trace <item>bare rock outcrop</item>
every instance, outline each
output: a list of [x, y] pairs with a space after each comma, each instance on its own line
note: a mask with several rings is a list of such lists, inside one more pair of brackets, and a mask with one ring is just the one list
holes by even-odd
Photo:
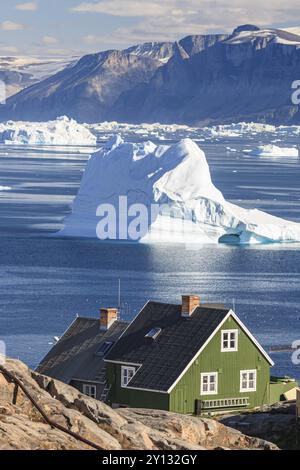
[[[8, 375], [0, 371], [0, 450], [14, 450], [18, 449], [37, 450], [91, 449], [90, 443], [94, 443], [96, 447], [106, 450], [160, 450], [164, 449], [169, 450], [242, 449], [258, 449], [277, 450], [276, 445], [254, 437], [249, 437], [214, 420], [187, 416], [154, 410], [128, 409], [114, 410], [103, 403], [80, 394], [77, 390], [60, 382], [33, 372], [19, 361], [8, 360], [4, 368], [21, 382], [19, 387]], [[41, 414], [41, 409], [50, 421], [57, 424], [59, 428], [49, 424]], [[79, 436], [87, 441], [82, 442], [78, 437]], [[40, 407], [38, 411], [36, 404]]]
[[219, 421], [228, 426], [234, 428], [251, 436], [256, 436], [263, 439], [268, 439], [275, 443], [282, 449], [299, 449], [299, 429], [297, 429], [296, 418], [296, 407], [295, 402], [287, 402], [283, 403], [278, 403], [257, 412], [249, 412], [236, 415], [226, 416], [220, 417]]

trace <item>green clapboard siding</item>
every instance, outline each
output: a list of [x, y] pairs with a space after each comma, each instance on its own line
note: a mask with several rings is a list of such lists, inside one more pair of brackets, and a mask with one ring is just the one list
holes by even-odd
[[121, 366], [118, 364], [111, 364], [107, 363], [107, 376], [109, 384], [112, 386], [110, 393], [109, 400], [112, 403], [116, 403], [118, 404], [136, 408], [144, 408], [165, 410], [169, 410], [169, 395], [165, 393], [150, 392], [137, 390], [126, 389], [121, 387]]
[[[228, 398], [249, 397], [250, 407], [252, 408], [264, 404], [269, 403], [269, 393], [270, 365], [245, 333], [238, 326], [234, 319], [231, 316], [206, 347], [198, 358], [194, 362], [170, 394], [170, 411], [177, 411], [187, 413], [193, 413], [195, 410], [195, 400], [207, 400]], [[200, 380], [201, 374], [206, 372], [218, 372], [218, 395], [213, 395], [201, 396], [201, 391]], [[221, 352], [221, 331], [225, 329], [238, 329], [239, 333], [238, 340], [238, 352]], [[240, 371], [257, 369], [257, 392], [240, 392]]]
[[[173, 389], [169, 394], [126, 389], [121, 387], [121, 364], [107, 364], [108, 381], [111, 385], [110, 402], [135, 407], [167, 410], [182, 413], [194, 413], [196, 400], [207, 400], [244, 397], [249, 397], [249, 407], [252, 408], [269, 403], [270, 395], [270, 365], [250, 339], [237, 324], [231, 316], [217, 333]], [[201, 396], [200, 383], [201, 372], [218, 372], [218, 395]], [[235, 329], [239, 331], [238, 352], [221, 352], [221, 331], [225, 329]], [[257, 369], [257, 391], [240, 393], [240, 371]]]

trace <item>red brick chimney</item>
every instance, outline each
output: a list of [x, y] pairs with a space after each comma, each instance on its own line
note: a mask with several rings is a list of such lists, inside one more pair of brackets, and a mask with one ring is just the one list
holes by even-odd
[[183, 295], [182, 298], [182, 316], [185, 317], [190, 317], [196, 308], [200, 306], [200, 298], [199, 296], [191, 295]]
[[104, 331], [108, 330], [118, 318], [118, 309], [114, 308], [102, 308], [100, 311], [100, 329]]

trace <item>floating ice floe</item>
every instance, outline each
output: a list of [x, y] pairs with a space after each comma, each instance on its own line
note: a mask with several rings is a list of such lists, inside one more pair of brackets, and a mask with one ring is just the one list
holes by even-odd
[[0, 142], [9, 145], [32, 145], [43, 146], [47, 145], [68, 146], [95, 146], [97, 139], [95, 135], [83, 125], [79, 124], [74, 120], [64, 116], [48, 122], [19, 122], [9, 121], [5, 123], [0, 123]]
[[81, 124], [65, 116], [49, 122], [18, 122], [10, 121], [0, 124], [0, 142], [9, 145], [32, 145], [41, 146], [48, 145], [73, 146], [95, 146], [97, 138], [105, 141], [119, 133], [123, 139], [134, 140], [138, 139], [145, 140], [179, 140], [185, 138], [191, 138], [199, 142], [209, 140], [217, 141], [224, 138], [233, 139], [244, 137], [254, 138], [259, 135], [269, 135], [277, 139], [283, 139], [288, 136], [300, 136], [300, 126], [276, 126], [258, 123], [248, 123], [244, 122], [206, 127], [190, 127], [186, 125], [153, 123], [135, 124], [112, 122], [104, 122], [92, 124]]
[[242, 137], [247, 137], [252, 138], [261, 135], [268, 135], [275, 138], [284, 138], [288, 136], [298, 136], [300, 133], [300, 126], [276, 126], [267, 124], [251, 122], [244, 122], [206, 127], [190, 127], [186, 125], [153, 123], [133, 124], [113, 122], [104, 122], [95, 124], [86, 124], [84, 125], [101, 139], [105, 140], [112, 137], [116, 134], [120, 134], [125, 139], [134, 139], [135, 136], [146, 139], [173, 140], [178, 140], [184, 138], [191, 138], [199, 142], [203, 139], [217, 140], [219, 138], [223, 138], [234, 139]]
[[283, 157], [298, 157], [299, 153], [298, 149], [294, 147], [290, 148], [284, 148], [280, 147], [270, 144], [271, 145], [266, 145], [258, 146], [256, 149], [250, 150], [245, 149], [243, 152], [249, 155], [258, 156], [262, 156]]
[[[117, 136], [91, 157], [87, 164], [78, 194], [73, 203], [72, 212], [65, 220], [65, 225], [59, 236], [91, 237], [96, 238], [105, 228], [108, 239], [126, 240], [153, 243], [157, 242], [176, 243], [228, 243], [243, 244], [300, 241], [300, 224], [278, 218], [258, 210], [247, 210], [226, 201], [223, 195], [214, 185], [211, 179], [210, 170], [204, 153], [193, 140], [185, 139], [172, 146], [158, 146], [151, 142], [139, 144], [124, 142], [121, 137]], [[137, 237], [131, 237], [132, 229], [141, 226]], [[143, 214], [143, 221], [138, 215]]]

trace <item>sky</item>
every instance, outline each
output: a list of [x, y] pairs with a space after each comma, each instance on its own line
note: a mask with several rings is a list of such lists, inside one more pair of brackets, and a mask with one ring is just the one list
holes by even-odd
[[238, 25], [249, 23], [261, 26], [275, 27], [300, 26], [300, 0], [264, 0], [238, 0], [92, 0], [84, 2], [77, 0], [36, 0], [30, 1], [0, 0], [0, 55], [57, 56], [81, 55], [102, 50], [115, 48], [122, 49], [131, 45], [148, 41], [177, 40], [189, 34], [197, 34], [223, 32], [230, 32]]

